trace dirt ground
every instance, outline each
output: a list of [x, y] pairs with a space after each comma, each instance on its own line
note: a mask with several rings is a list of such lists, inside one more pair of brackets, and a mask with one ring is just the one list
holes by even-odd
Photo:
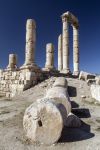
[[45, 94], [48, 88], [52, 87], [52, 85], [54, 82], [56, 77], [53, 77], [49, 79], [44, 81], [19, 95], [17, 95], [11, 100], [7, 99], [3, 97], [0, 98], [0, 150], [100, 150], [100, 105], [96, 101], [91, 98], [90, 89], [86, 82], [76, 79], [68, 78], [68, 91], [71, 99], [72, 105], [72, 112], [77, 115], [81, 120], [83, 125], [79, 128], [64, 128], [62, 134], [61, 138], [59, 139], [58, 143], [51, 145], [47, 145], [31, 144], [25, 136], [23, 129], [23, 116], [26, 108], [33, 102], [37, 99], [43, 97]]

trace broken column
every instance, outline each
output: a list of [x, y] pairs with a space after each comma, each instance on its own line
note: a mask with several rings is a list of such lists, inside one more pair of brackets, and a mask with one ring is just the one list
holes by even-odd
[[51, 101], [49, 99], [43, 98], [41, 99], [40, 99], [35, 102], [26, 109], [23, 120], [23, 125], [25, 133], [28, 139], [33, 143], [50, 144], [52, 144], [58, 141], [59, 137], [60, 138], [63, 127], [63, 120], [60, 112], [56, 105]]
[[43, 70], [48, 70], [49, 71], [54, 69], [54, 47], [52, 43], [48, 43], [46, 46], [46, 58], [45, 69]]
[[29, 67], [27, 66], [31, 67], [29, 66], [34, 67], [35, 65], [35, 57], [34, 59], [35, 55], [35, 51], [36, 39], [36, 24], [34, 20], [32, 19], [28, 19], [26, 25], [26, 45], [25, 50], [26, 48], [25, 55], [25, 62], [23, 66], [21, 67], [26, 67], [24, 66]]
[[73, 70], [74, 68], [73, 73], [74, 75], [78, 75], [79, 73], [79, 47], [78, 34], [78, 24], [77, 26], [73, 25]]
[[49, 90], [48, 91], [45, 97], [36, 101], [26, 109], [23, 121], [23, 125], [26, 135], [31, 141], [31, 142], [47, 144], [52, 144], [58, 141], [61, 135], [63, 127], [66, 123], [67, 119], [67, 115], [71, 112], [71, 106], [68, 95], [67, 90], [67, 82], [65, 78], [61, 77], [56, 80], [52, 88]]
[[12, 70], [17, 68], [17, 55], [15, 54], [9, 54], [9, 63], [7, 67], [7, 70]]
[[60, 72], [63, 68], [63, 59], [62, 54], [63, 56], [62, 49], [62, 35], [60, 34], [58, 38], [58, 69]]
[[63, 43], [63, 68], [62, 72], [65, 73], [69, 73], [70, 72], [69, 65], [69, 22], [68, 18], [64, 13], [62, 16], [63, 28], [63, 32], [62, 36], [64, 37], [62, 37]]

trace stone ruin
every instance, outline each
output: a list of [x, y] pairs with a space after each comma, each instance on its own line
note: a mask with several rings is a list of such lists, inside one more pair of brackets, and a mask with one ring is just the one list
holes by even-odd
[[37, 83], [37, 81], [41, 79], [42, 77], [41, 69], [35, 64], [34, 55], [35, 51], [36, 39], [36, 24], [34, 20], [32, 19], [28, 19], [26, 25], [26, 39], [25, 56], [25, 62], [19, 69], [17, 66], [17, 55], [15, 54], [10, 54], [9, 57], [9, 63], [6, 69], [2, 70], [0, 70], [0, 93], [1, 93], [5, 96], [9, 98], [14, 96], [17, 93], [23, 92], [22, 91], [27, 89], [33, 85]]
[[73, 28], [73, 70], [74, 68], [73, 73], [74, 75], [78, 75], [79, 73], [79, 48], [78, 33], [79, 25], [78, 20], [73, 14], [68, 11], [68, 12], [65, 13], [61, 16], [62, 18], [63, 27], [62, 32], [58, 38], [58, 70], [63, 73], [70, 73], [69, 62], [69, 24], [70, 22]]
[[69, 33], [68, 29], [69, 23], [71, 23], [73, 28], [73, 69], [74, 67], [73, 75], [77, 76], [79, 73], [79, 53], [78, 34], [78, 30], [79, 26], [78, 24], [78, 20], [73, 14], [68, 11], [62, 15], [63, 28], [62, 33], [59, 37], [58, 40], [58, 71], [54, 66], [54, 46], [52, 43], [48, 43], [46, 46], [46, 60], [45, 67], [42, 69], [37, 66], [35, 62], [35, 57], [36, 37], [36, 24], [34, 20], [32, 19], [28, 19], [26, 25], [26, 37], [25, 56], [25, 63], [20, 67], [17, 66], [17, 63], [18, 59], [16, 54], [10, 54], [9, 57], [9, 63], [6, 69], [0, 69], [0, 93], [8, 98], [15, 96], [16, 92], [18, 94], [23, 91], [29, 88], [34, 85], [39, 81], [43, 80], [43, 73], [46, 72], [49, 74], [51, 72], [56, 72], [57, 74], [62, 73], [66, 75], [71, 73], [69, 67]]
[[37, 100], [34, 102], [26, 109], [23, 120], [23, 127], [27, 138], [33, 143], [49, 144], [49, 145], [54, 143], [58, 141], [61, 136], [62, 132], [64, 126], [71, 127], [80, 127], [81, 125], [81, 120], [71, 112], [71, 102], [68, 94], [67, 87], [67, 80], [63, 77], [58, 77], [53, 85], [53, 87], [47, 91], [46, 96], [42, 98]]

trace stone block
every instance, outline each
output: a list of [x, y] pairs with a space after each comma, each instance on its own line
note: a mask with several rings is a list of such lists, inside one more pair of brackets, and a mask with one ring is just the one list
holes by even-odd
[[91, 79], [95, 79], [95, 75], [93, 74], [91, 74], [87, 72], [81, 71], [79, 75], [79, 79], [82, 80], [87, 81], [85, 80]]
[[98, 101], [100, 102], [100, 85], [91, 85], [90, 89], [92, 97], [93, 98]]

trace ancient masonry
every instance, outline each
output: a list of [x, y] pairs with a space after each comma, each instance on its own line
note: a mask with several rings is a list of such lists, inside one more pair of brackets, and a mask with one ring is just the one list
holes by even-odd
[[78, 30], [79, 27], [78, 20], [73, 14], [68, 11], [69, 12], [64, 13], [61, 17], [62, 17], [62, 21], [63, 25], [62, 34], [59, 36], [58, 41], [58, 70], [63, 73], [70, 73], [69, 62], [69, 24], [70, 22], [73, 28], [73, 70], [74, 68], [73, 73], [74, 75], [78, 75], [79, 73], [79, 51]]
[[36, 65], [35, 61], [35, 57], [36, 37], [36, 24], [34, 20], [32, 19], [28, 19], [26, 25], [26, 37], [25, 56], [25, 60], [24, 64], [20, 67], [17, 66], [17, 63], [18, 59], [16, 54], [10, 54], [9, 57], [9, 63], [6, 69], [0, 69], [0, 93], [9, 98], [14, 96], [17, 92], [18, 94], [21, 92], [29, 88], [38, 82], [38, 81], [43, 80], [43, 76], [44, 72], [48, 72], [47, 73], [54, 71], [53, 72], [69, 74], [70, 73], [69, 64], [69, 43], [68, 26], [69, 22], [72, 24], [73, 28], [73, 63], [74, 69], [73, 73], [74, 75], [78, 75], [79, 73], [79, 55], [78, 36], [78, 21], [76, 17], [69, 12], [67, 12], [62, 15], [63, 29], [63, 31], [61, 35], [59, 36], [58, 41], [58, 70], [55, 69], [54, 64], [54, 46], [52, 43], [48, 43], [46, 46], [46, 60], [45, 67], [42, 69], [41, 69]]
[[5, 95], [5, 96], [9, 98], [14, 96], [17, 93], [23, 92], [22, 91], [27, 89], [33, 85], [37, 83], [37, 82], [42, 76], [42, 74], [40, 68], [37, 66], [36, 65], [34, 61], [35, 41], [36, 43], [36, 32], [35, 34], [36, 26], [35, 21], [31, 19], [28, 19], [26, 25], [26, 50], [25, 61], [24, 65], [19, 68], [17, 66], [17, 56], [14, 54], [10, 54], [9, 57], [9, 63], [6, 69], [2, 70], [0, 70], [0, 92]]

